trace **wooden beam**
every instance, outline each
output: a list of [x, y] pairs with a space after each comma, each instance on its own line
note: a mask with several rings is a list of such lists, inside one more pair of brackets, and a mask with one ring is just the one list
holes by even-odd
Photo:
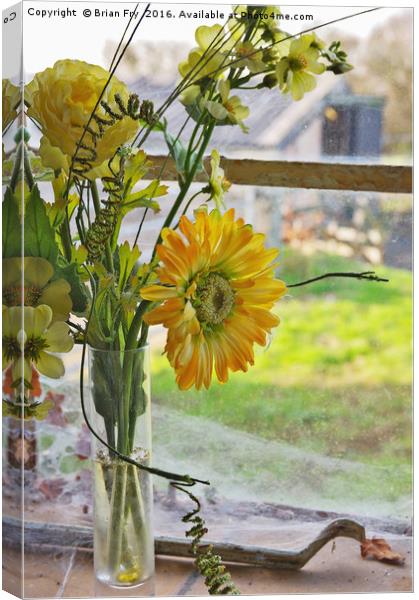
[[[412, 168], [407, 166], [329, 163], [273, 161], [246, 159], [230, 159], [222, 156], [221, 165], [224, 169], [227, 179], [234, 184], [289, 188], [364, 191], [395, 193], [412, 193]], [[174, 161], [163, 156], [149, 156], [153, 164], [151, 175], [168, 181], [177, 180], [177, 176]], [[201, 173], [196, 176], [196, 181], [206, 181], [205, 174]], [[209, 173], [209, 156], [205, 160], [205, 167]]]
[[[220, 555], [225, 562], [239, 563], [275, 569], [298, 570], [304, 567], [325, 544], [337, 537], [348, 537], [360, 542], [365, 541], [365, 529], [361, 524], [349, 519], [336, 519], [323, 528], [314, 539], [304, 547], [298, 550], [275, 550], [267, 548], [228, 543], [205, 542], [201, 546], [203, 550], [211, 544], [216, 554]], [[91, 550], [93, 546], [93, 528], [86, 526], [67, 526], [59, 524], [31, 522], [24, 521], [24, 539], [26, 551], [40, 551], [43, 546], [64, 547], [76, 547], [82, 549]], [[155, 537], [155, 552], [159, 555], [188, 558], [193, 558], [190, 541], [178, 538]], [[5, 545], [20, 548], [22, 543], [22, 522], [18, 518], [3, 516], [3, 539]]]

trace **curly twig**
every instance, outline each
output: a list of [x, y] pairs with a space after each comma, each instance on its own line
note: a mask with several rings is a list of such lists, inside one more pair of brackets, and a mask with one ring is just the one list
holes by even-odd
[[181, 520], [185, 523], [191, 523], [192, 527], [186, 532], [186, 536], [192, 538], [191, 548], [192, 553], [195, 557], [195, 564], [199, 572], [203, 576], [210, 595], [240, 595], [240, 592], [233, 582], [231, 576], [222, 563], [221, 557], [213, 552], [213, 547], [211, 544], [207, 546], [205, 552], [199, 546], [201, 540], [208, 531], [205, 525], [205, 521], [199, 514], [201, 507], [199, 500], [188, 490], [184, 486], [171, 482], [172, 487], [186, 494], [195, 504], [195, 508], [184, 516]]
[[286, 284], [288, 288], [298, 287], [306, 285], [323, 279], [332, 277], [349, 278], [354, 278], [359, 280], [363, 280], [381, 282], [389, 282], [389, 279], [378, 277], [374, 271], [368, 271], [364, 272], [357, 273], [353, 272], [334, 272], [328, 273], [300, 282], [293, 284]]

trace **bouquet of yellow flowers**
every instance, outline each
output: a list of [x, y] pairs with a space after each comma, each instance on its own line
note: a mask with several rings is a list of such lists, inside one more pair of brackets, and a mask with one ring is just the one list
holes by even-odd
[[[280, 322], [272, 308], [287, 291], [287, 285], [276, 277], [278, 250], [265, 247], [265, 239], [231, 209], [226, 211], [223, 199], [229, 188], [216, 148], [211, 151], [210, 170], [206, 173], [203, 161], [217, 127], [239, 127], [246, 133], [249, 108], [241, 103], [240, 89], [271, 89], [273, 103], [277, 94], [290, 94], [296, 102], [316, 87], [316, 78], [328, 70], [338, 75], [352, 68], [338, 43], [327, 47], [313, 31], [293, 36], [280, 29], [277, 7], [238, 6], [226, 24], [198, 27], [195, 46], [179, 66], [180, 81], [160, 107], [134, 94], [114, 74], [127, 46], [121, 48], [110, 71], [78, 60], [64, 59], [34, 76], [21, 99], [17, 88], [3, 80], [3, 131], [18, 119], [15, 150], [4, 157], [7, 188], [3, 203], [3, 368], [7, 371], [13, 392], [6, 403], [9, 414], [43, 417], [44, 411], [32, 393], [38, 372], [49, 378], [63, 377], [64, 365], [57, 353], [70, 352], [75, 342], [83, 347], [80, 388], [84, 417], [97, 442], [95, 451], [96, 511], [103, 510], [104, 520], [95, 530], [95, 560], [97, 576], [112, 585], [138, 584], [151, 576], [153, 568], [153, 536], [147, 521], [150, 508], [150, 473], [170, 479], [174, 486], [188, 494], [198, 507], [183, 519], [191, 524], [192, 551], [211, 593], [234, 593], [238, 592], [212, 549], [200, 550], [199, 541], [206, 531], [199, 509], [199, 503], [188, 487], [202, 481], [191, 476], [165, 472], [151, 465], [149, 448], [150, 384], [147, 353], [148, 327], [159, 323], [167, 329], [166, 354], [181, 389], [209, 387], [214, 376], [223, 384], [232, 372], [247, 371], [254, 362], [254, 344], [265, 346], [272, 330]], [[177, 171], [178, 188], [148, 262], [141, 260], [142, 227], [148, 215], [160, 210], [159, 202], [169, 191], [162, 182], [165, 166], [150, 180], [152, 165], [143, 148], [150, 133], [162, 135]], [[171, 134], [165, 114], [172, 102], [184, 104], [185, 120], [194, 123], [190, 138], [184, 141], [181, 130]], [[136, 208], [144, 208], [133, 245], [124, 239], [123, 220]], [[86, 347], [90, 347], [89, 373], [94, 415], [88, 415], [84, 400], [83, 373]], [[187, 210], [196, 196], [190, 190], [198, 172], [207, 178], [199, 192], [203, 202], [191, 217]], [[25, 119], [36, 125], [41, 135], [38, 152], [29, 149]], [[38, 182], [51, 182], [51, 194], [44, 198], [38, 186]]]

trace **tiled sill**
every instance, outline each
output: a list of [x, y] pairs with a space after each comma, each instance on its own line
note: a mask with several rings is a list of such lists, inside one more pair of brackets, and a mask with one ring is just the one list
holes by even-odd
[[[358, 545], [354, 540], [340, 538], [335, 540], [335, 545], [328, 544], [300, 571], [296, 572], [262, 569], [248, 566], [230, 565], [229, 569], [236, 584], [243, 594], [259, 595], [266, 594], [372, 592], [412, 592], [411, 549], [411, 538], [403, 536], [392, 536], [389, 541], [394, 549], [406, 557], [406, 566], [398, 567], [361, 559]], [[24, 597], [29, 598], [82, 598], [112, 596], [128, 596], [127, 592], [106, 588], [95, 583], [92, 564], [92, 554], [88, 551], [61, 549], [52, 549], [46, 552], [27, 553], [25, 557], [24, 578]], [[151, 585], [137, 588], [128, 595], [134, 597], [155, 596], [183, 596], [206, 595], [206, 589], [190, 560], [157, 557], [154, 593]], [[14, 550], [3, 547], [3, 589], [17, 596], [21, 595], [20, 555]]]

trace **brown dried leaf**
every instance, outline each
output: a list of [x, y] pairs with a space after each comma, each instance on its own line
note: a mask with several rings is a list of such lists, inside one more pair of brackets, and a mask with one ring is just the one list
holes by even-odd
[[365, 541], [361, 543], [361, 554], [362, 558], [371, 558], [375, 560], [391, 564], [400, 565], [404, 565], [405, 558], [400, 554], [393, 551], [385, 539], [379, 538], [374, 538], [370, 539], [365, 539]]
[[52, 501], [56, 499], [62, 493], [66, 483], [65, 479], [61, 478], [57, 478], [55, 479], [43, 480], [39, 485], [38, 489], [48, 500]]

